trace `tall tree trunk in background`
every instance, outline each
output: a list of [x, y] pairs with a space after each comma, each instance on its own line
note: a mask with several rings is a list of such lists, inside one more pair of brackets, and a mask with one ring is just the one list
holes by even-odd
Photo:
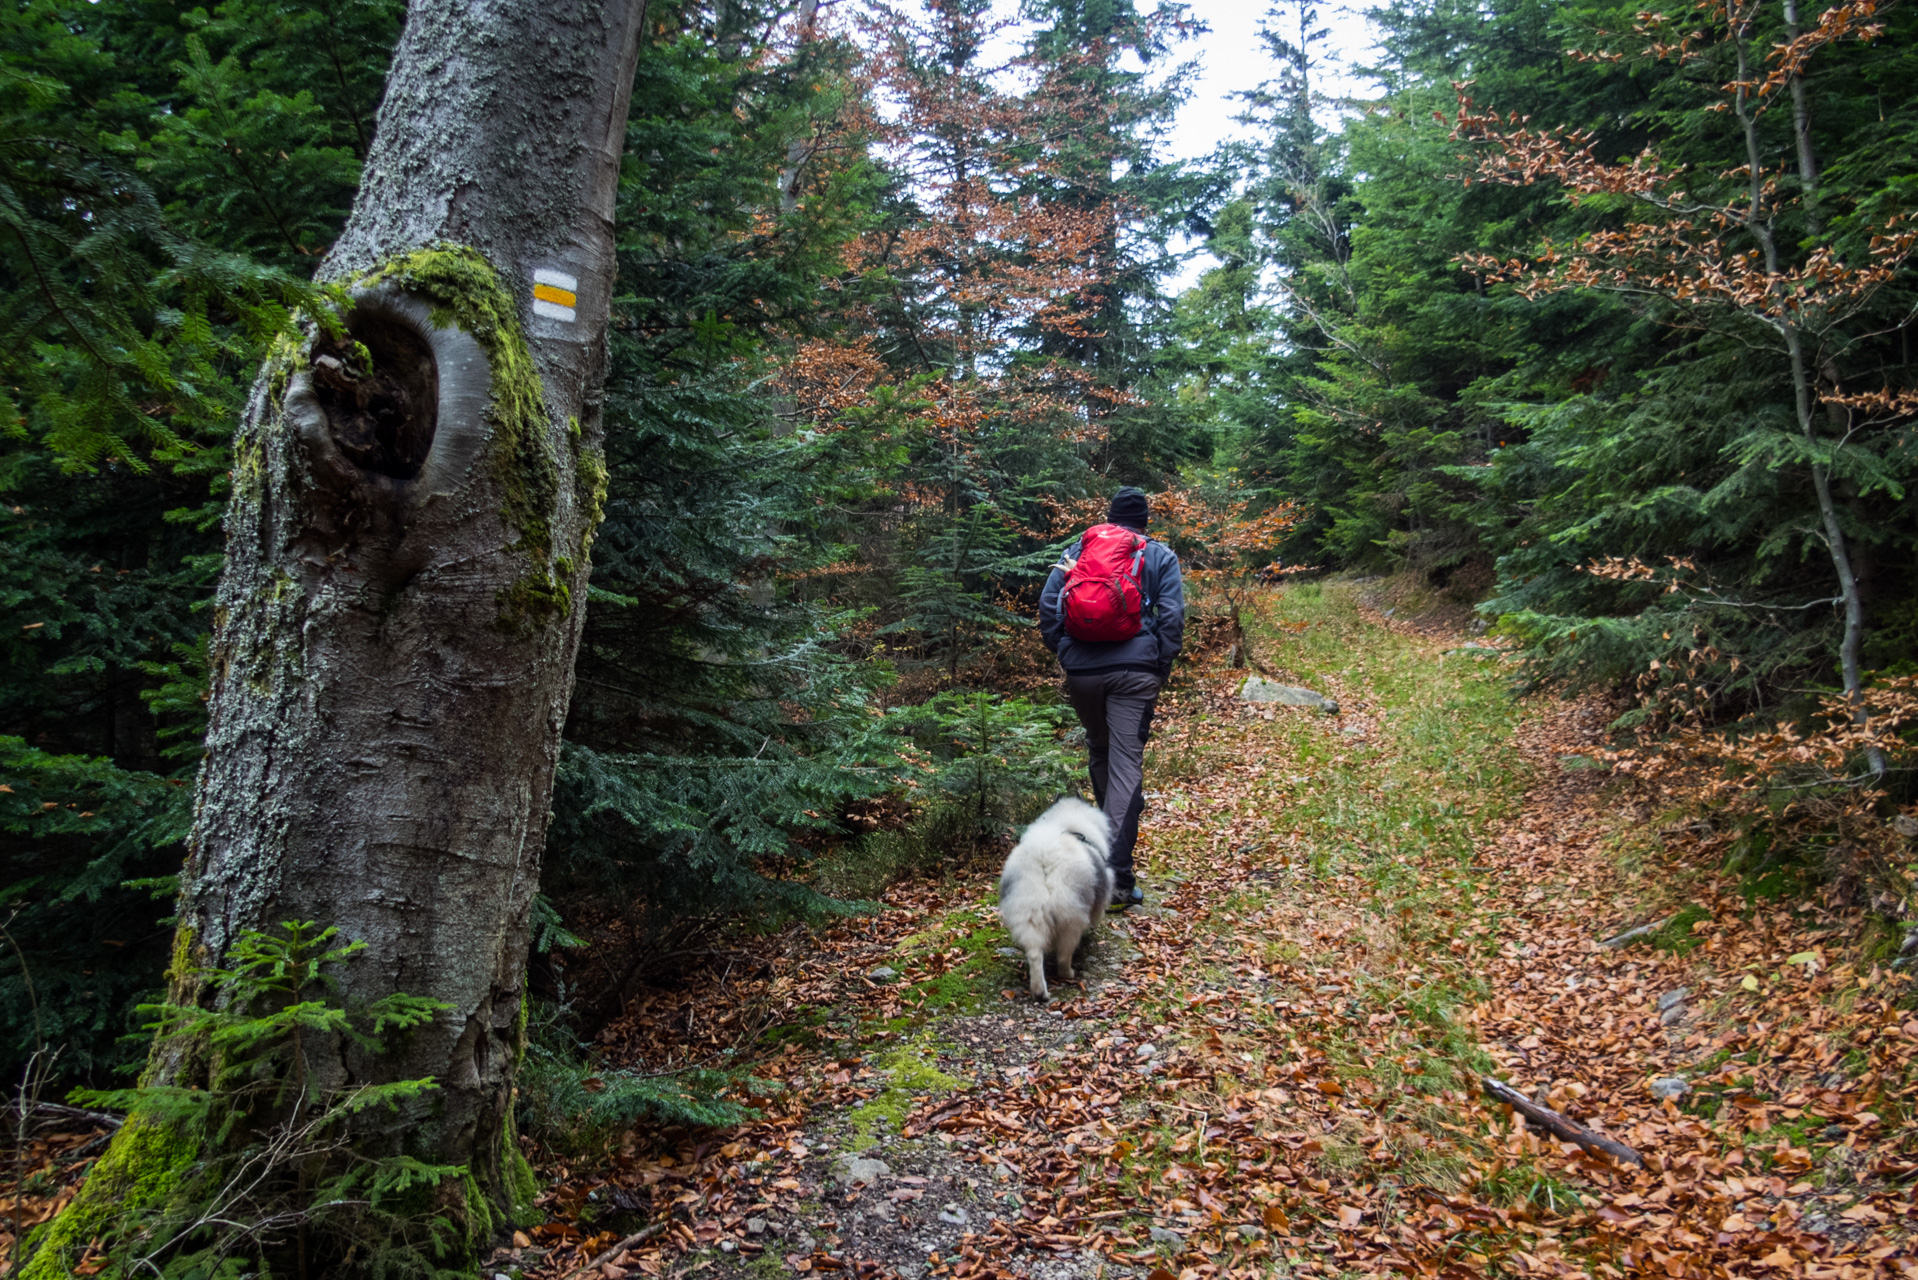
[[[786, 163], [778, 178], [780, 213], [790, 215], [797, 211], [799, 194], [805, 164], [811, 152], [811, 139], [796, 133], [787, 146]], [[809, 46], [817, 38], [819, 0], [800, 0], [796, 17], [797, 30], [794, 56], [796, 62], [803, 59]]]
[[[414, 0], [394, 62], [356, 206], [319, 276], [351, 292], [344, 336], [310, 324], [261, 371], [237, 436], [225, 573], [216, 604], [210, 729], [175, 950], [190, 965], [217, 964], [242, 931], [310, 919], [368, 945], [338, 976], [350, 1001], [405, 991], [452, 1005], [379, 1058], [339, 1042], [307, 1053], [310, 1077], [331, 1086], [434, 1076], [439, 1086], [395, 1126], [412, 1156], [467, 1167], [501, 1222], [525, 1196], [525, 1166], [511, 1146], [513, 1074], [521, 1045], [522, 978], [552, 782], [580, 632], [589, 549], [604, 493], [600, 414], [613, 260], [612, 217], [644, 0]], [[190, 1056], [154, 1061], [157, 1081], [195, 1083]], [[205, 999], [177, 964], [174, 999]]]
[[[1833, 564], [1844, 621], [1838, 656], [1841, 680], [1858, 725], [1869, 722], [1864, 700], [1862, 656], [1866, 621], [1863, 598], [1854, 568], [1841, 508], [1831, 484], [1829, 465], [1813, 460], [1809, 468], [1827, 550]], [[1741, 125], [1746, 149], [1748, 194], [1747, 226], [1759, 243], [1769, 280], [1781, 280], [1781, 260], [1773, 218], [1767, 214], [1763, 174], [1763, 148], [1747, 86], [1753, 73], [1749, 16], [1733, 28], [1739, 78], [1733, 97], [1734, 112]], [[1814, 334], [1803, 326], [1801, 309], [1779, 305], [1777, 327], [1785, 347], [1793, 388], [1794, 412], [1809, 455], [1815, 459], [1828, 445], [1818, 426], [1815, 352], [1807, 347]], [[1810, 141], [1810, 120], [1802, 73], [1789, 75], [1794, 115], [1794, 137], [1805, 209], [1815, 235], [1819, 223], [1817, 169]], [[1872, 773], [1882, 776], [1887, 766], [1883, 752], [1874, 747], [1866, 752]], [[1785, 7], [1789, 33], [1797, 35], [1796, 5], [1788, 0]], [[1845, 446], [1842, 432], [1832, 447], [1833, 452]]]

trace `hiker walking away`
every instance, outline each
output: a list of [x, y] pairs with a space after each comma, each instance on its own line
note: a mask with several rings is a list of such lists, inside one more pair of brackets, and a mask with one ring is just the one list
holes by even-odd
[[1113, 496], [1105, 523], [1091, 527], [1067, 552], [1048, 578], [1040, 602], [1040, 633], [1064, 669], [1068, 698], [1086, 731], [1094, 799], [1107, 815], [1114, 833], [1109, 856], [1114, 878], [1112, 909], [1120, 910], [1145, 900], [1135, 878], [1133, 853], [1143, 806], [1143, 754], [1156, 701], [1183, 643], [1184, 603], [1179, 562], [1171, 548], [1146, 536], [1150, 512], [1146, 494], [1128, 486]]

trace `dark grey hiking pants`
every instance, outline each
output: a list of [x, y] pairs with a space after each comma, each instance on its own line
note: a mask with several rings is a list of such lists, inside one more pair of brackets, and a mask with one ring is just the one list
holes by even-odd
[[1142, 791], [1144, 745], [1149, 737], [1151, 720], [1161, 685], [1156, 675], [1138, 671], [1112, 670], [1066, 675], [1067, 696], [1087, 733], [1090, 775], [1096, 801], [1111, 821], [1113, 840], [1109, 856], [1117, 892], [1129, 892], [1135, 883], [1133, 853], [1144, 803]]

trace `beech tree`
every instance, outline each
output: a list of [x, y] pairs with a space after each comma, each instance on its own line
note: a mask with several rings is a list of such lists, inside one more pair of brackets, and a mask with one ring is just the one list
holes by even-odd
[[[467, 1255], [531, 1199], [531, 1177], [513, 1142], [512, 1079], [520, 1048], [528, 928], [581, 623], [589, 550], [605, 494], [599, 418], [613, 259], [612, 219], [644, 0], [415, 0], [408, 13], [352, 215], [318, 275], [336, 310], [302, 317], [260, 370], [237, 434], [227, 552], [211, 649], [210, 727], [180, 908], [167, 1022], [146, 1075], [147, 1089], [219, 1092], [240, 1052], [181, 1009], [291, 1018], [291, 1051], [271, 1060], [286, 1084], [270, 1110], [287, 1135], [318, 1133], [299, 1109], [350, 1096], [351, 1123], [326, 1133], [328, 1159], [344, 1151], [405, 1161], [441, 1265]], [[66, 1274], [96, 1238], [131, 1221], [262, 1116], [199, 1131], [164, 1108], [136, 1109], [72, 1206], [40, 1243], [30, 1274]], [[296, 959], [315, 981], [266, 988], [232, 977], [231, 956], [245, 946]], [[400, 1038], [390, 1031], [401, 994], [435, 1013]], [[336, 928], [362, 952], [307, 948], [308, 923]], [[298, 1232], [298, 1270], [351, 1273], [355, 1258], [311, 1259]], [[323, 1005], [343, 1011], [332, 1021], [298, 1011]]]
[[[1908, 420], [1918, 400], [1893, 384], [1874, 386], [1854, 368], [1868, 337], [1887, 321], [1870, 307], [1918, 246], [1918, 235], [1904, 214], [1857, 219], [1835, 238], [1821, 190], [1806, 70], [1817, 52], [1844, 41], [1871, 41], [1883, 32], [1878, 0], [1834, 5], [1806, 27], [1793, 0], [1783, 3], [1782, 39], [1765, 46], [1758, 22], [1766, 7], [1757, 0], [1702, 0], [1687, 18], [1642, 14], [1633, 29], [1644, 57], [1731, 73], [1712, 108], [1729, 117], [1723, 169], [1716, 177], [1667, 161], [1653, 145], [1617, 163], [1599, 159], [1589, 130], [1534, 130], [1526, 120], [1480, 111], [1462, 87], [1455, 136], [1488, 144], [1476, 176], [1501, 184], [1557, 183], [1573, 204], [1623, 205], [1623, 225], [1537, 249], [1532, 262], [1467, 252], [1460, 261], [1489, 280], [1514, 281], [1529, 296], [1573, 288], [1653, 303], [1679, 328], [1724, 328], [1779, 358], [1789, 375], [1794, 431], [1757, 426], [1732, 446], [1740, 464], [1804, 474], [1815, 498], [1818, 525], [1789, 531], [1806, 544], [1820, 544], [1831, 561], [1833, 596], [1785, 608], [1839, 607], [1844, 621], [1837, 662], [1843, 690], [1864, 720], [1866, 604], [1855, 567], [1857, 529], [1839, 486], [1860, 494], [1902, 488], [1873, 448]], [[1672, 592], [1686, 591], [1689, 565], [1674, 557], [1671, 574], [1634, 569], [1617, 576], [1661, 581]], [[1789, 112], [1788, 150], [1768, 146], [1767, 116]], [[1575, 54], [1590, 61], [1618, 61], [1622, 52]], [[1884, 757], [1872, 748], [1872, 772], [1883, 773]]]

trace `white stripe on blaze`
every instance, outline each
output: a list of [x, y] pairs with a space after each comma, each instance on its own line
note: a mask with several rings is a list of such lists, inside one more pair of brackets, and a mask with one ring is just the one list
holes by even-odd
[[533, 271], [533, 279], [536, 284], [544, 284], [554, 286], [570, 292], [577, 292], [577, 277], [550, 269], [541, 268]]

